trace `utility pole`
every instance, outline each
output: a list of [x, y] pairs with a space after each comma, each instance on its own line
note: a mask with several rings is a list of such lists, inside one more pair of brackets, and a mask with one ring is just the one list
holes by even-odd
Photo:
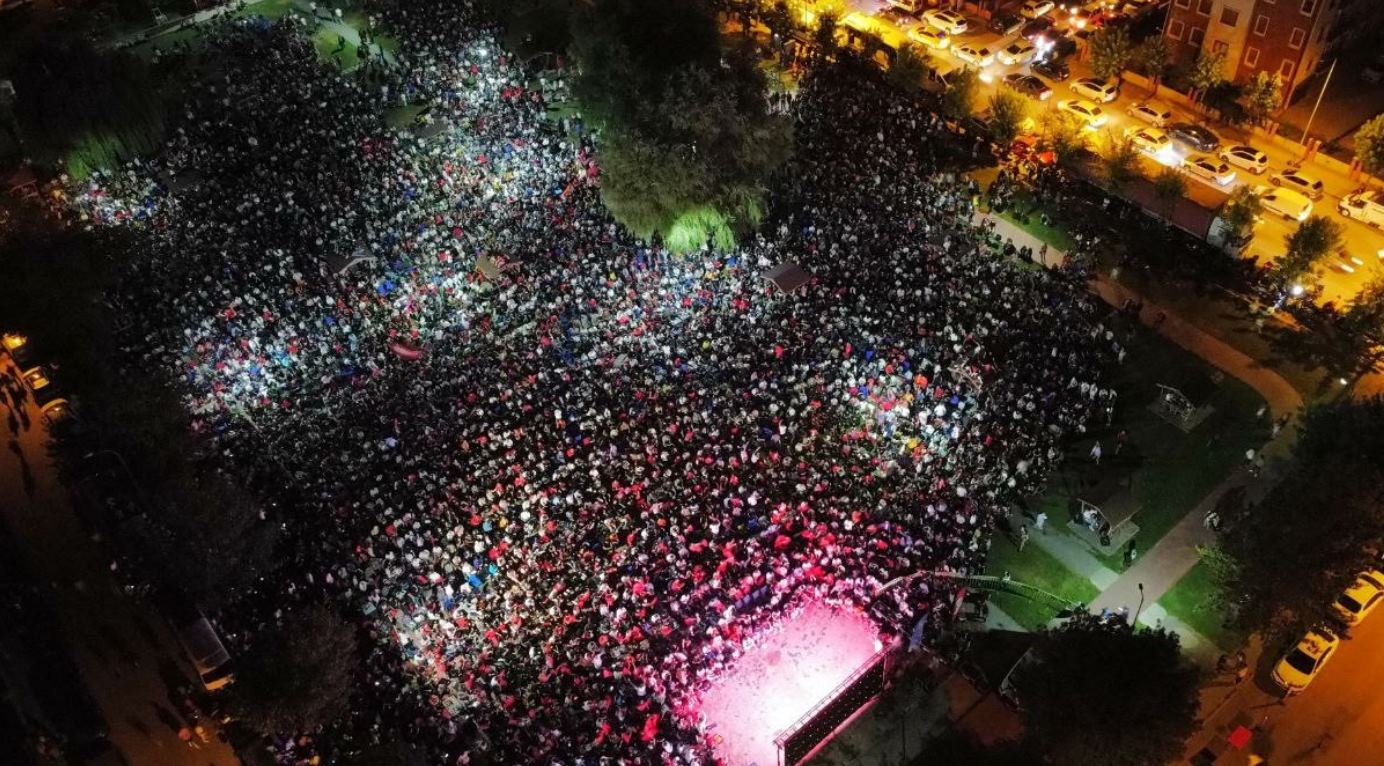
[[1334, 59], [1327, 74], [1303, 132], [1300, 142], [1306, 148], [1311, 125], [1314, 119], [1332, 77], [1338, 59]]

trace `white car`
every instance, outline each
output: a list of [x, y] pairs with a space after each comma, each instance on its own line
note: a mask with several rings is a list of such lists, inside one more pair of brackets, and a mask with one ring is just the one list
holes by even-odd
[[1236, 173], [1227, 163], [1209, 155], [1193, 155], [1183, 160], [1184, 167], [1189, 174], [1197, 178], [1222, 187], [1227, 186], [1235, 180]]
[[1129, 106], [1125, 112], [1131, 117], [1161, 128], [1170, 122], [1174, 116], [1170, 109], [1151, 102], [1143, 102]]
[[997, 57], [1000, 63], [1007, 66], [1022, 65], [1032, 60], [1036, 54], [1036, 47], [1030, 42], [1021, 37], [999, 52]]
[[1081, 97], [1099, 103], [1108, 103], [1113, 101], [1118, 97], [1119, 89], [1118, 84], [1108, 83], [1096, 78], [1080, 78], [1070, 83], [1069, 87], [1072, 92]]
[[1258, 186], [1255, 191], [1264, 209], [1281, 216], [1289, 220], [1304, 221], [1312, 214], [1313, 204], [1305, 195], [1287, 188], [1273, 188], [1265, 186]]
[[967, 30], [968, 24], [964, 16], [953, 11], [940, 9], [933, 9], [923, 13], [921, 18], [925, 24], [932, 26], [945, 32], [950, 35], [964, 34]]
[[1077, 116], [1084, 122], [1087, 129], [1097, 129], [1104, 125], [1108, 119], [1101, 107], [1089, 101], [1080, 99], [1071, 99], [1058, 102], [1057, 109]]
[[1277, 663], [1272, 672], [1272, 678], [1289, 695], [1301, 692], [1308, 686], [1334, 654], [1340, 643], [1340, 639], [1329, 631], [1319, 628], [1307, 632], [1301, 640]]
[[1314, 200], [1320, 200], [1324, 194], [1324, 187], [1321, 181], [1294, 169], [1288, 169], [1275, 174], [1269, 178], [1271, 184], [1295, 190]]
[[1052, 11], [1054, 7], [1054, 3], [1049, 0], [1027, 0], [1020, 9], [1020, 13], [1024, 18], [1034, 19], [1045, 15]]
[[1335, 615], [1347, 625], [1354, 626], [1363, 621], [1384, 598], [1384, 574], [1374, 570], [1359, 573], [1355, 580], [1332, 604]]
[[1267, 170], [1269, 159], [1265, 153], [1251, 146], [1245, 145], [1233, 145], [1226, 148], [1219, 153], [1219, 158], [1237, 167], [1247, 170], [1253, 174], [1258, 175], [1263, 174]]
[[919, 25], [909, 30], [907, 34], [908, 38], [914, 42], [934, 50], [941, 50], [947, 48], [950, 43], [950, 37], [941, 30], [923, 25]]
[[1126, 129], [1125, 135], [1136, 148], [1148, 155], [1156, 157], [1161, 153], [1165, 153], [1170, 150], [1171, 140], [1165, 132], [1157, 128], [1136, 126]]
[[953, 46], [952, 54], [962, 61], [982, 68], [990, 65], [994, 60], [994, 55], [991, 50], [983, 46], [968, 44]]

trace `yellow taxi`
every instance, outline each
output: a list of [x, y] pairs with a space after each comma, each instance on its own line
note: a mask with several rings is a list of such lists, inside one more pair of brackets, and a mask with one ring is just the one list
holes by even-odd
[[1281, 658], [1272, 671], [1272, 679], [1289, 695], [1296, 694], [1306, 689], [1322, 668], [1333, 656], [1340, 643], [1340, 638], [1324, 628], [1317, 628], [1307, 632], [1302, 639]]

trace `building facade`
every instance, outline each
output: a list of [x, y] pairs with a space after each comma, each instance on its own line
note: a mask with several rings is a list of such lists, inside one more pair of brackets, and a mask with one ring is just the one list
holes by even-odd
[[1192, 61], [1205, 50], [1225, 52], [1225, 78], [1241, 84], [1260, 72], [1277, 73], [1283, 79], [1285, 103], [1299, 84], [1315, 71], [1332, 44], [1341, 40], [1337, 26], [1338, 19], [1354, 17], [1362, 7], [1384, 6], [1384, 0], [1172, 0], [1163, 33], [1177, 61]]

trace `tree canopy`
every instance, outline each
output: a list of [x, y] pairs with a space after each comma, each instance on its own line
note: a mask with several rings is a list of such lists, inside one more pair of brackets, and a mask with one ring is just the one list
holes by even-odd
[[766, 179], [791, 153], [791, 127], [786, 119], [768, 112], [765, 79], [751, 51], [740, 47], [724, 48], [712, 14], [696, 0], [648, 4], [634, 0], [600, 0], [577, 11], [573, 21], [573, 51], [580, 68], [572, 89], [584, 113], [601, 130], [598, 145], [603, 199], [615, 218], [641, 238], [658, 234], [678, 250], [698, 247], [709, 238], [724, 246], [759, 223]]
[[1310, 273], [1317, 262], [1338, 246], [1342, 235], [1341, 225], [1335, 221], [1319, 215], [1314, 215], [1299, 224], [1296, 229], [1285, 237], [1285, 254], [1276, 264], [1277, 277], [1285, 285], [1298, 281]]
[[236, 705], [242, 717], [259, 731], [267, 735], [307, 732], [330, 723], [346, 710], [357, 669], [357, 639], [353, 628], [328, 605], [318, 604], [288, 612], [281, 623], [256, 639], [241, 661], [234, 686]]
[[1170, 64], [1172, 59], [1171, 51], [1164, 37], [1160, 35], [1148, 37], [1136, 47], [1133, 57], [1145, 74], [1152, 78], [1155, 84], [1160, 80]]
[[1119, 76], [1129, 61], [1133, 52], [1131, 41], [1127, 30], [1121, 26], [1108, 26], [1100, 28], [1090, 39], [1090, 57], [1092, 72], [1101, 79], [1108, 80]]
[[1221, 542], [1224, 553], [1235, 562], [1227, 577], [1228, 596], [1241, 602], [1237, 619], [1249, 630], [1291, 630], [1324, 618], [1334, 597], [1359, 571], [1375, 565], [1384, 542], [1384, 413], [1384, 399], [1377, 397], [1364, 400], [1348, 400], [1307, 411], [1289, 471], [1262, 502], [1227, 521]]
[[1000, 90], [990, 97], [989, 107], [991, 132], [997, 142], [1003, 146], [1007, 146], [1015, 139], [1028, 115], [1029, 101], [1019, 94], [1009, 90]]
[[1242, 96], [1247, 116], [1256, 124], [1261, 122], [1280, 106], [1282, 101], [1282, 80], [1276, 72], [1259, 71], [1245, 84]]
[[941, 101], [941, 111], [949, 118], [959, 120], [971, 115], [975, 98], [979, 88], [979, 81], [977, 72], [970, 68], [962, 68], [949, 75], [948, 87], [943, 93]]
[[1204, 49], [1194, 62], [1189, 78], [1192, 87], [1197, 91], [1203, 93], [1215, 88], [1225, 81], [1224, 72], [1224, 66], [1226, 55], [1224, 51], [1212, 51], [1208, 49]]
[[1067, 766], [1161, 766], [1176, 759], [1196, 726], [1199, 678], [1197, 669], [1182, 656], [1177, 635], [1163, 630], [1134, 630], [1122, 623], [1108, 623], [1093, 615], [1080, 615], [1041, 635], [1027, 659], [1014, 671], [1013, 685], [1024, 710], [1026, 733], [1030, 744], [1050, 762]]
[[1376, 116], [1363, 124], [1357, 131], [1354, 140], [1356, 158], [1366, 172], [1377, 175], [1384, 173], [1384, 114]]

